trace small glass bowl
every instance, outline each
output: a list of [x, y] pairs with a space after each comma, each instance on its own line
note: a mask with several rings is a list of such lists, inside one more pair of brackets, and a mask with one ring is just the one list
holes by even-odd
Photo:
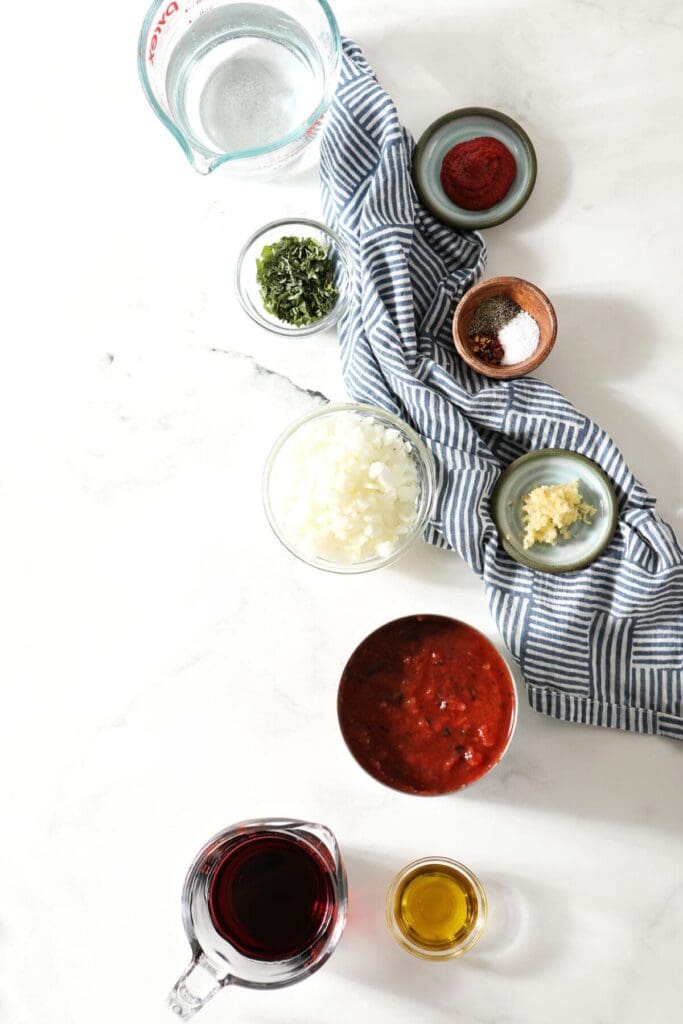
[[[432, 511], [436, 489], [436, 473], [433, 457], [420, 438], [405, 422], [396, 416], [379, 408], [360, 403], [333, 403], [315, 410], [292, 423], [277, 440], [266, 461], [263, 478], [263, 499], [266, 515], [273, 531], [282, 544], [295, 556], [312, 567], [342, 574], [350, 574], [374, 570], [394, 563], [424, 531]], [[355, 563], [340, 563], [310, 555], [300, 549], [296, 543], [287, 536], [286, 531], [278, 521], [272, 500], [271, 486], [273, 469], [282, 450], [299, 429], [312, 421], [320, 418], [350, 412], [369, 417], [387, 427], [395, 428], [411, 446], [411, 454], [417, 468], [419, 487], [415, 523], [386, 557], [377, 556]]]
[[[353, 260], [349, 248], [338, 234], [321, 223], [308, 219], [281, 219], [269, 223], [258, 230], [245, 244], [238, 258], [235, 273], [235, 285], [238, 298], [245, 312], [260, 326], [274, 333], [286, 336], [305, 336], [320, 332], [334, 325], [346, 310], [350, 298]], [[328, 314], [313, 323], [299, 327], [287, 323], [265, 311], [256, 277], [256, 262], [265, 246], [276, 242], [284, 236], [311, 237], [328, 248], [328, 253], [333, 262], [337, 292], [337, 301]]]
[[[415, 861], [407, 865], [396, 875], [387, 892], [385, 907], [387, 924], [390, 932], [397, 943], [413, 956], [434, 962], [449, 960], [462, 955], [471, 949], [478, 941], [485, 930], [488, 914], [488, 903], [485, 891], [478, 877], [461, 863], [452, 859], [436, 857], [427, 857]], [[457, 944], [441, 950], [432, 950], [414, 943], [404, 932], [397, 921], [396, 908], [396, 900], [405, 882], [414, 874], [427, 867], [451, 869], [462, 876], [468, 883], [474, 893], [477, 903], [474, 921], [471, 931]]]

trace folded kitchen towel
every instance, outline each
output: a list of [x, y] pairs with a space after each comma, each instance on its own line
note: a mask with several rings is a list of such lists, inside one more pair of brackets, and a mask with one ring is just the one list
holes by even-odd
[[[357, 265], [351, 308], [340, 323], [341, 360], [347, 388], [353, 398], [398, 413], [420, 433], [436, 459], [438, 479], [437, 505], [426, 539], [459, 552], [484, 582], [491, 612], [506, 643], [525, 677], [530, 703], [538, 711], [566, 720], [683, 738], [683, 555], [673, 532], [654, 512], [655, 501], [632, 475], [611, 438], [552, 387], [534, 378], [494, 382], [471, 371], [457, 356], [450, 336], [454, 304], [484, 271], [485, 247], [478, 233], [458, 233], [441, 225], [419, 204], [411, 180], [412, 139], [357, 45], [345, 40], [341, 76], [323, 136], [321, 158], [323, 204], [326, 217], [350, 245]], [[490, 497], [502, 469], [525, 451], [549, 447], [570, 448], [595, 460], [611, 478], [619, 499], [618, 531], [606, 552], [586, 569], [558, 576], [537, 572], [516, 563], [502, 550], [490, 510]]]

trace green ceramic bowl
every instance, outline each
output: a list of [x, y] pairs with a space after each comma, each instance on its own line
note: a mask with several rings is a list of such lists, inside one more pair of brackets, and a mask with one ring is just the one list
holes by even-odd
[[[592, 562], [606, 549], [615, 531], [618, 513], [616, 497], [610, 480], [598, 465], [583, 455], [563, 449], [542, 449], [525, 454], [510, 464], [500, 477], [492, 497], [492, 513], [504, 548], [511, 557], [522, 564], [537, 570], [554, 573], [561, 573], [579, 570]], [[570, 527], [570, 538], [560, 538], [555, 545], [537, 543], [525, 551], [523, 547], [522, 497], [535, 487], [544, 484], [568, 483], [577, 478], [582, 498], [598, 510], [590, 523], [577, 522]]]
[[[534, 148], [527, 134], [513, 119], [502, 113], [488, 108], [471, 107], [456, 110], [442, 116], [426, 129], [415, 148], [413, 159], [413, 181], [421, 202], [439, 220], [452, 227], [472, 230], [490, 227], [502, 223], [517, 213], [529, 198], [536, 180], [537, 162]], [[454, 145], [480, 136], [493, 137], [505, 145], [514, 156], [517, 166], [517, 174], [509, 191], [502, 201], [486, 210], [470, 211], [457, 206], [444, 192], [440, 179], [441, 165], [446, 154]]]

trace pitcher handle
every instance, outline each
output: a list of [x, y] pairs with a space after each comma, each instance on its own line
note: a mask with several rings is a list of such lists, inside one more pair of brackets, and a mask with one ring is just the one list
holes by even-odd
[[174, 986], [168, 998], [169, 1007], [180, 1021], [190, 1020], [219, 990], [230, 982], [230, 976], [219, 977], [217, 972], [204, 955], [200, 953], [192, 961], [189, 966]]

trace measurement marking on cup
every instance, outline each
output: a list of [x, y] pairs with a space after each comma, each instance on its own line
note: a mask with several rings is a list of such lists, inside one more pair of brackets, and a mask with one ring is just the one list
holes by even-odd
[[173, 0], [167, 7], [160, 18], [155, 27], [153, 36], [150, 42], [150, 47], [148, 57], [150, 63], [154, 63], [155, 52], [158, 44], [158, 40], [163, 28], [166, 24], [167, 19], [179, 10], [179, 4], [177, 0]]

